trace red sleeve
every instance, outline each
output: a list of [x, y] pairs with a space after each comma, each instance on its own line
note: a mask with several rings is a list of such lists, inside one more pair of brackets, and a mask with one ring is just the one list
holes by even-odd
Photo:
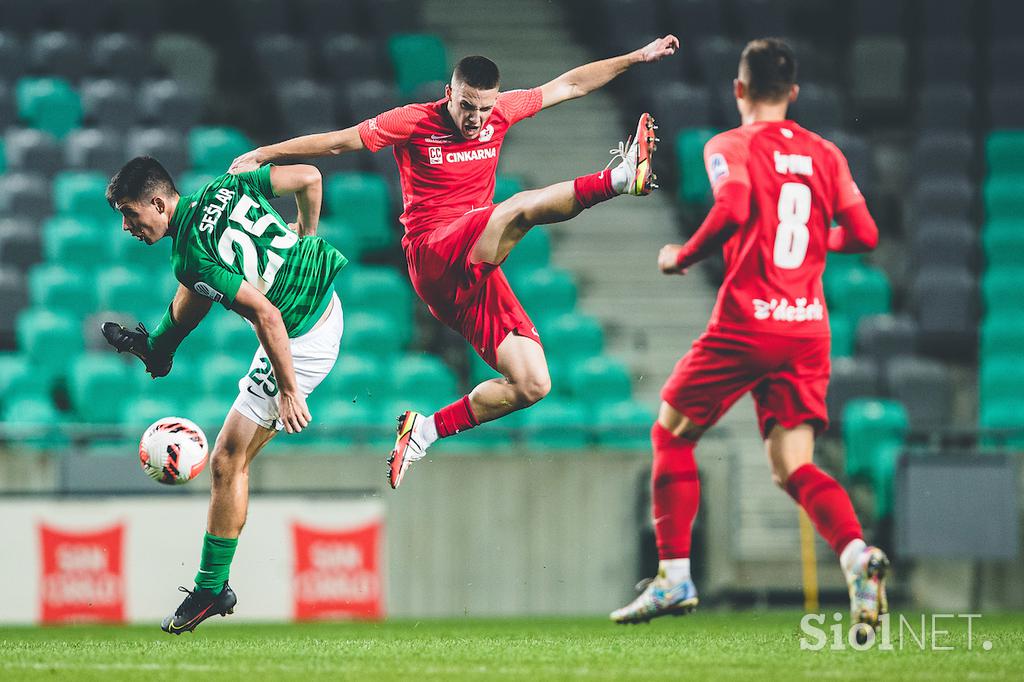
[[721, 183], [720, 190], [716, 191], [715, 203], [702, 224], [680, 251], [677, 257], [677, 263], [680, 268], [687, 268], [711, 254], [729, 239], [739, 227], [746, 223], [750, 214], [750, 185], [737, 182]]
[[864, 199], [852, 176], [847, 160], [841, 151], [834, 144], [828, 143], [828, 147], [834, 156], [834, 181], [833, 214], [837, 215], [857, 202], [863, 203]]
[[731, 131], [714, 136], [704, 147], [704, 160], [711, 187], [716, 198], [723, 187], [729, 184], [736, 183], [744, 185], [749, 189], [750, 181], [747, 166], [749, 151], [748, 138]]
[[873, 250], [878, 244], [878, 229], [863, 200], [849, 206], [835, 217], [840, 226], [829, 229], [827, 247], [829, 251], [845, 253], [859, 253]]
[[499, 94], [496, 105], [503, 113], [511, 126], [523, 119], [534, 116], [542, 107], [543, 99], [540, 87], [527, 90], [512, 90], [503, 92]]
[[358, 133], [365, 147], [374, 153], [389, 145], [400, 145], [408, 140], [416, 126], [423, 118], [425, 114], [418, 105], [406, 105], [379, 114], [375, 117], [364, 121], [358, 126]]

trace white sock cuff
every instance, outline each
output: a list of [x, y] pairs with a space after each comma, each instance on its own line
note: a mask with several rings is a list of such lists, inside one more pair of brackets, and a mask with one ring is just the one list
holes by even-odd
[[856, 539], [849, 542], [840, 554], [840, 564], [845, 573], [851, 573], [857, 557], [865, 550], [867, 546], [863, 539]]

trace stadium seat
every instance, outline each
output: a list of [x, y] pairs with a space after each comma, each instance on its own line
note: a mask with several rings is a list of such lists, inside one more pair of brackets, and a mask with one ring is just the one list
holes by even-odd
[[5, 403], [3, 414], [4, 429], [7, 437], [20, 446], [35, 449], [61, 449], [67, 445], [67, 437], [57, 429], [65, 421], [49, 399], [30, 397], [19, 397]]
[[905, 213], [907, 222], [913, 230], [938, 218], [961, 221], [974, 221], [975, 187], [974, 183], [963, 177], [954, 182], [948, 177], [944, 176], [937, 178], [924, 178], [915, 184], [908, 201]]
[[570, 273], [555, 267], [549, 267], [535, 270], [514, 281], [513, 287], [527, 312], [539, 323], [544, 318], [573, 311], [576, 301], [576, 286]]
[[114, 222], [112, 218], [113, 214], [110, 205], [106, 202], [105, 195], [108, 179], [98, 172], [72, 171], [63, 171], [55, 176], [53, 183], [54, 200], [58, 214], [86, 220]]
[[499, 203], [522, 191], [525, 188], [522, 181], [519, 177], [502, 174], [496, 176], [495, 188], [493, 196], [493, 203]]
[[81, 95], [84, 121], [89, 125], [125, 131], [135, 125], [139, 117], [135, 94], [126, 82], [112, 79], [99, 79], [82, 84]]
[[828, 137], [843, 153], [847, 159], [853, 177], [859, 187], [866, 195], [870, 196], [875, 186], [876, 177], [873, 153], [871, 147], [863, 136], [843, 131], [828, 131]]
[[217, 53], [201, 39], [190, 35], [160, 32], [153, 40], [151, 49], [152, 60], [155, 65], [168, 74], [171, 79], [180, 83], [187, 83], [197, 99], [197, 104], [201, 104], [212, 93], [217, 69]]
[[453, 373], [439, 358], [430, 355], [410, 354], [390, 363], [394, 389], [394, 397], [397, 401], [407, 403], [407, 409], [417, 409], [426, 413], [430, 413], [459, 398], [456, 379]]
[[439, 37], [432, 34], [397, 34], [388, 39], [388, 49], [395, 75], [396, 82], [403, 95], [409, 95], [421, 84], [432, 81], [447, 81], [450, 77], [445, 46]]
[[382, 358], [394, 355], [400, 352], [402, 348], [401, 340], [393, 331], [386, 316], [378, 315], [370, 311], [346, 314], [344, 337], [342, 343], [342, 352], [356, 352], [369, 354]]
[[[97, 264], [97, 255], [106, 252], [111, 235], [119, 237], [112, 229], [107, 233], [89, 219], [78, 220], [72, 217], [54, 217], [43, 223], [43, 240], [45, 257], [48, 262], [91, 271]], [[108, 221], [114, 216], [108, 215]]]
[[130, 158], [137, 156], [151, 156], [157, 159], [178, 183], [182, 173], [189, 169], [191, 162], [185, 137], [183, 133], [172, 128], [142, 128], [127, 135], [125, 157]]
[[161, 416], [167, 416], [176, 412], [181, 412], [186, 404], [202, 393], [197, 377], [200, 369], [199, 363], [191, 360], [180, 348], [174, 358], [171, 370], [166, 376], [155, 379], [145, 372], [142, 363], [132, 358], [132, 362], [128, 365], [128, 378], [125, 386], [130, 386], [129, 392], [141, 399], [156, 401], [171, 401], [175, 407], [174, 411]]
[[102, 310], [125, 313], [138, 319], [146, 319], [151, 311], [165, 308], [170, 298], [167, 292], [157, 289], [146, 275], [144, 270], [137, 268], [133, 263], [133, 267], [115, 266], [100, 270], [96, 276], [96, 286], [99, 305]]
[[114, 424], [120, 422], [125, 403], [133, 397], [126, 391], [129, 386], [127, 366], [123, 360], [113, 353], [107, 352], [95, 352], [79, 355], [70, 365], [67, 382], [71, 405], [77, 418], [83, 423], [98, 424]]
[[688, 127], [711, 127], [714, 123], [714, 107], [708, 88], [678, 82], [665, 82], [661, 86], [651, 89], [647, 107], [654, 115], [660, 130], [667, 131], [678, 131]]
[[367, 27], [377, 36], [383, 37], [396, 31], [411, 32], [421, 25], [421, 3], [414, 0], [376, 0], [366, 6]]
[[182, 195], [186, 195], [198, 191], [204, 186], [216, 179], [219, 173], [191, 170], [181, 174], [176, 182], [177, 188]]
[[150, 73], [152, 66], [150, 62], [148, 50], [137, 36], [125, 33], [108, 33], [96, 37], [89, 48], [90, 66], [92, 73], [100, 76], [124, 79], [131, 82], [136, 82]]
[[[329, 218], [325, 217], [320, 220], [317, 232], [319, 236], [342, 252], [350, 262], [350, 269], [363, 258], [365, 247], [362, 234], [356, 225], [348, 221], [337, 218]], [[352, 275], [347, 269], [342, 276], [347, 278]]]
[[527, 272], [546, 267], [550, 264], [551, 250], [551, 239], [549, 229], [544, 226], [534, 226], [516, 246], [501, 265], [503, 271], [512, 279], [517, 279], [524, 276]]
[[881, 368], [888, 360], [905, 355], [914, 355], [917, 341], [917, 328], [913, 319], [904, 315], [879, 314], [863, 316], [856, 327], [856, 346], [858, 354], [875, 360]]
[[[0, 226], [0, 266], [10, 267], [23, 272], [42, 260], [42, 241], [38, 228], [19, 220], [1, 220]], [[0, 192], [0, 204], [2, 204], [4, 195]], [[3, 178], [0, 178], [0, 188], [2, 188]]]
[[627, 400], [601, 405], [597, 408], [592, 422], [596, 425], [598, 445], [611, 449], [632, 450], [645, 452], [651, 450], [650, 432], [656, 417], [653, 411], [638, 403]]
[[989, 268], [985, 273], [982, 279], [982, 292], [986, 313], [990, 315], [1000, 315], [1006, 313], [1024, 313], [1024, 290], [1021, 285], [1024, 280], [1024, 264], [1019, 263], [1015, 265], [1001, 268]]
[[46, 130], [26, 129], [12, 129], [7, 132], [4, 141], [6, 163], [9, 170], [14, 172], [38, 174], [49, 178], [63, 167], [64, 156], [58, 140]]
[[142, 435], [150, 425], [163, 418], [181, 413], [184, 403], [161, 397], [153, 397], [137, 398], [123, 404], [119, 422], [126, 435], [131, 435], [141, 439]]
[[252, 357], [259, 346], [259, 341], [253, 329], [241, 316], [234, 314], [224, 314], [205, 321], [200, 324], [209, 324], [211, 328], [210, 332], [214, 347], [229, 353]]
[[989, 314], [985, 316], [981, 329], [981, 346], [980, 357], [983, 364], [993, 359], [1004, 357], [1011, 357], [1019, 361], [1024, 359], [1024, 319], [1014, 313], [1008, 314]]
[[[975, 47], [966, 36], [948, 36], [942, 37], [930, 35], [922, 43], [918, 54], [919, 76], [926, 85], [955, 85], [968, 84], [974, 76], [975, 56]], [[925, 12], [923, 17], [927, 26], [928, 20], [936, 16], [936, 12]], [[967, 8], [966, 4], [956, 0], [952, 3]]]
[[949, 130], [958, 132], [969, 128], [974, 125], [976, 104], [973, 88], [966, 83], [939, 83], [927, 85], [919, 91], [916, 120], [920, 130]]
[[83, 75], [87, 67], [85, 48], [77, 35], [60, 31], [49, 31], [37, 34], [29, 41], [28, 48], [29, 63], [35, 73], [58, 76], [74, 82]]
[[83, 271], [56, 263], [35, 266], [29, 274], [29, 291], [32, 304], [38, 308], [64, 312], [73, 317], [83, 318], [96, 310], [96, 302], [95, 288], [92, 284], [92, 278]]
[[12, 81], [26, 73], [25, 54], [25, 49], [20, 39], [11, 32], [0, 32], [0, 79], [7, 81]]
[[920, 134], [914, 145], [912, 152], [911, 166], [916, 176], [933, 174], [954, 175], [976, 175], [977, 171], [976, 147], [972, 136], [965, 131], [927, 131]]
[[980, 262], [977, 232], [970, 225], [956, 221], [937, 221], [920, 227], [914, 233], [909, 241], [910, 270], [914, 272], [927, 268], [944, 268], [977, 272], [980, 266]]
[[337, 94], [340, 99], [337, 103], [339, 112], [347, 110], [352, 121], [361, 121], [375, 116], [398, 106], [402, 102], [397, 89], [392, 83], [376, 79], [367, 79], [361, 78], [344, 87], [338, 89]]
[[[321, 47], [321, 63], [331, 82], [339, 85], [361, 79], [374, 78], [382, 78], [388, 75], [382, 58], [373, 42], [353, 33], [334, 34], [325, 39]], [[338, 3], [330, 2], [329, 5], [336, 7]], [[347, 24], [335, 24], [331, 28]]]
[[[0, 130], [4, 130], [16, 124], [17, 119], [17, 115], [13, 96], [10, 89], [6, 83], [0, 82]], [[2, 172], [6, 160], [4, 159], [2, 154], [0, 154], [0, 172]]]
[[1021, 386], [1024, 386], [1024, 364], [1021, 359], [1024, 349], [1017, 347], [1012, 354], [1004, 355], [983, 356], [980, 363], [979, 372], [979, 382], [980, 404], [984, 405], [996, 402], [1014, 401], [1021, 399]]
[[0, 267], [0, 348], [12, 348], [15, 344], [15, 323], [18, 313], [29, 304], [29, 295], [23, 273], [16, 268], [6, 267]]
[[879, 108], [889, 111], [904, 106], [908, 91], [906, 84], [908, 56], [907, 46], [903, 38], [896, 36], [871, 36], [855, 39], [851, 49], [849, 67], [851, 78], [851, 94], [860, 112]]
[[1017, 218], [1024, 214], [1024, 194], [1020, 190], [1023, 176], [1000, 175], [992, 177], [985, 181], [983, 188], [985, 219], [988, 221]]
[[23, 354], [16, 352], [4, 351], [0, 351], [0, 405], [14, 398], [15, 394], [10, 389], [12, 382], [12, 378], [23, 373], [31, 373], [31, 368], [28, 358]]
[[975, 353], [977, 345], [979, 310], [977, 282], [970, 272], [964, 270], [926, 269], [917, 274], [911, 286], [910, 297], [910, 307], [914, 311], [919, 327], [919, 350], [938, 357], [961, 358]]
[[217, 396], [211, 395], [193, 400], [187, 404], [184, 415], [198, 425], [205, 433], [212, 452], [219, 431], [238, 393], [234, 392], [229, 395]]
[[839, 93], [835, 88], [811, 84], [801, 86], [798, 100], [794, 104], [791, 118], [798, 122], [801, 126], [814, 131], [829, 130], [842, 127], [845, 120], [844, 105]]
[[392, 245], [397, 241], [397, 231], [393, 229], [390, 217], [390, 201], [387, 184], [378, 176], [367, 173], [338, 173], [329, 177], [325, 183], [325, 208], [331, 218], [338, 218], [358, 226], [363, 236], [365, 246], [369, 249], [377, 249]]
[[302, 135], [321, 132], [335, 128], [338, 117], [335, 110], [334, 101], [328, 88], [311, 80], [296, 80], [285, 82], [278, 86], [275, 92], [283, 121], [290, 135]]
[[383, 429], [377, 418], [377, 413], [366, 404], [349, 400], [333, 399], [318, 405], [312, 413], [314, 420], [313, 425], [319, 424], [323, 427], [320, 433], [310, 434], [320, 444], [331, 448], [331, 453], [339, 455], [346, 454], [343, 448], [361, 444], [368, 441]]
[[888, 279], [883, 271], [867, 266], [834, 270], [826, 268], [823, 279], [825, 293], [830, 309], [847, 316], [854, 328], [864, 315], [883, 313], [889, 312], [891, 304], [891, 291]]
[[848, 357], [853, 354], [854, 338], [853, 326], [850, 321], [846, 316], [837, 313], [829, 315], [829, 322], [831, 334], [831, 357]]
[[887, 363], [885, 376], [889, 395], [904, 405], [911, 423], [915, 429], [947, 428], [951, 424], [953, 409], [954, 388], [953, 378], [942, 363], [924, 358], [906, 356], [892, 359]]
[[694, 55], [700, 77], [700, 81], [713, 92], [721, 92], [729, 88], [736, 75], [736, 67], [738, 58], [743, 48], [743, 43], [718, 35], [714, 36], [702, 36], [697, 38], [697, 48]]
[[248, 373], [251, 357], [227, 348], [225, 351], [208, 354], [200, 363], [199, 370], [199, 383], [200, 389], [206, 396], [221, 397], [229, 397], [233, 400], [238, 393], [238, 384], [240, 379]]
[[273, 83], [285, 83], [292, 80], [302, 80], [310, 77], [310, 55], [306, 42], [284, 33], [280, 33], [263, 37], [253, 43], [253, 50], [263, 78]]
[[[133, 238], [128, 233], [122, 233], [117, 215], [113, 214], [114, 223], [100, 226], [100, 232], [110, 234], [110, 249], [112, 256], [121, 263], [134, 268], [141, 268], [156, 272], [168, 272], [170, 268], [170, 258], [171, 240], [167, 239], [148, 245]], [[175, 286], [171, 290], [163, 292], [169, 298], [174, 292]]]
[[855, 356], [836, 358], [832, 362], [832, 370], [828, 389], [826, 403], [833, 434], [841, 427], [844, 406], [852, 399], [877, 397], [880, 393], [880, 374], [878, 364], [872, 359]]
[[717, 35], [726, 33], [724, 15], [726, 9], [716, 0], [667, 0], [668, 15], [671, 26], [678, 27], [678, 34], [683, 41], [683, 50], [693, 49], [687, 46], [687, 41], [710, 35]]
[[555, 399], [546, 399], [526, 410], [522, 410], [521, 421], [524, 444], [527, 448], [540, 451], [561, 450], [575, 450], [583, 448], [589, 444], [589, 440], [587, 412], [580, 403]]
[[412, 338], [414, 318], [413, 301], [413, 292], [406, 278], [393, 268], [377, 267], [354, 267], [343, 271], [337, 282], [336, 287], [344, 305], [350, 310], [371, 311], [376, 315], [387, 319], [401, 346], [408, 345]]
[[678, 190], [678, 199], [684, 203], [710, 203], [711, 190], [703, 160], [703, 150], [707, 142], [716, 134], [716, 130], [709, 128], [693, 128], [685, 129], [678, 133], [676, 140], [676, 155], [679, 181]]
[[992, 129], [1024, 128], [1024, 85], [1017, 84], [1015, 85], [994, 85], [990, 87], [988, 95], [988, 116], [987, 123]]
[[381, 403], [390, 399], [394, 393], [392, 387], [391, 372], [378, 357], [365, 353], [357, 353], [347, 348], [347, 329], [342, 341], [342, 350], [333, 369], [311, 396], [314, 405], [335, 400], [342, 400], [357, 404], [368, 403]]
[[65, 144], [65, 163], [69, 168], [80, 170], [99, 171], [106, 177], [112, 176], [115, 171], [121, 167], [127, 158], [125, 154], [123, 135], [110, 129], [89, 128], [76, 130], [69, 134]]
[[33, 78], [25, 77], [18, 81], [16, 87], [16, 95], [19, 117], [33, 127], [61, 138], [74, 129], [80, 126], [82, 117], [82, 106], [79, 98], [68, 82], [57, 78]]
[[863, 399], [851, 401], [844, 407], [842, 423], [843, 441], [846, 453], [845, 472], [849, 476], [871, 475], [882, 448], [887, 445], [902, 445], [909, 427], [908, 416], [902, 404], [891, 400]]
[[247, 136], [238, 129], [226, 126], [218, 127], [202, 126], [192, 128], [188, 134], [188, 146], [194, 170], [216, 176], [226, 173], [233, 159], [250, 150], [254, 146]]
[[16, 326], [16, 333], [19, 347], [36, 369], [44, 376], [62, 375], [70, 361], [83, 347], [82, 331], [77, 319], [46, 310], [35, 308], [30, 308], [20, 312]]
[[994, 176], [1006, 174], [1019, 176], [1024, 175], [1024, 131], [1014, 130], [996, 130], [988, 134], [985, 143], [985, 160], [989, 176]]
[[984, 226], [981, 235], [986, 266], [990, 268], [1011, 267], [1024, 264], [1024, 220], [1018, 219], [991, 221]]
[[554, 362], [577, 361], [600, 355], [603, 351], [604, 335], [600, 323], [594, 318], [574, 313], [566, 313], [547, 320], [543, 330], [543, 337], [547, 357]]
[[586, 401], [592, 405], [616, 402], [630, 398], [632, 389], [629, 371], [621, 361], [605, 356], [599, 356], [575, 363], [569, 374], [572, 394], [580, 401]]

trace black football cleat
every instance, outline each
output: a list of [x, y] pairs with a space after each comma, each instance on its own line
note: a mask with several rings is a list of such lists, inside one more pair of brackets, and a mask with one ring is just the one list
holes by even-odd
[[166, 376], [170, 371], [174, 355], [157, 357], [150, 351], [148, 342], [150, 334], [144, 325], [139, 323], [134, 331], [130, 330], [115, 322], [108, 321], [101, 324], [101, 333], [109, 344], [119, 353], [128, 352], [137, 357], [144, 363], [147, 372], [155, 378]]
[[184, 587], [179, 587], [180, 591], [184, 592], [188, 595], [171, 616], [167, 616], [162, 622], [161, 629], [170, 634], [179, 635], [184, 632], [191, 632], [206, 619], [216, 615], [226, 616], [233, 613], [238, 598], [226, 581], [223, 589], [218, 595], [207, 589], [188, 590]]

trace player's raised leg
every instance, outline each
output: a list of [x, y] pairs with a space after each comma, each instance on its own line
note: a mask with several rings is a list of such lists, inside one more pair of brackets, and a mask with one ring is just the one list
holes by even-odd
[[656, 617], [667, 615], [681, 615], [692, 612], [698, 606], [698, 595], [690, 574], [690, 554], [692, 527], [699, 507], [700, 486], [694, 452], [697, 442], [705, 430], [664, 401], [651, 432], [653, 459], [651, 480], [652, 509], [659, 560], [658, 576], [638, 584], [639, 596], [626, 606], [613, 612], [610, 616], [613, 621], [622, 624], [646, 622]]
[[[655, 134], [656, 126], [652, 115], [645, 113], [639, 118], [635, 134], [612, 150], [613, 159], [604, 170], [543, 188], [518, 193], [497, 205], [475, 245], [472, 255], [474, 262], [501, 263], [533, 226], [567, 221], [586, 209], [622, 194], [643, 195], [651, 193], [657, 186], [652, 163], [657, 141]], [[614, 168], [609, 168], [614, 161], [619, 161]]]
[[199, 570], [196, 576], [194, 589], [179, 588], [188, 595], [174, 612], [163, 620], [161, 627], [166, 633], [177, 634], [193, 630], [210, 616], [231, 614], [238, 598], [228, 584], [230, 568], [247, 512], [249, 487], [249, 466], [253, 459], [278, 431], [260, 426], [233, 409], [229, 413], [219, 434], [211, 456], [211, 496], [208, 515], [207, 531], [204, 537]]
[[814, 429], [808, 424], [802, 424], [792, 429], [787, 429], [776, 423], [769, 433], [765, 443], [774, 481], [788, 493], [807, 513], [818, 532], [830, 545], [837, 554], [848, 585], [851, 603], [851, 616], [854, 622], [866, 624], [873, 628], [878, 627], [879, 617], [888, 610], [884, 583], [889, 564], [887, 557], [880, 548], [865, 545], [861, 526], [847, 493], [839, 483], [813, 463]]

